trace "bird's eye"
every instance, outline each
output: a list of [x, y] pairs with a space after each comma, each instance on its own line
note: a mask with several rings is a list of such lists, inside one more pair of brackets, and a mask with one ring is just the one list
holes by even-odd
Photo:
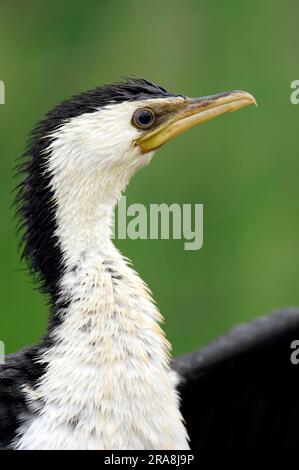
[[153, 123], [155, 119], [155, 117], [154, 113], [151, 109], [147, 108], [143, 108], [145, 109], [140, 109], [138, 110], [134, 113], [132, 121], [133, 125], [139, 129], [146, 129], [150, 127]]

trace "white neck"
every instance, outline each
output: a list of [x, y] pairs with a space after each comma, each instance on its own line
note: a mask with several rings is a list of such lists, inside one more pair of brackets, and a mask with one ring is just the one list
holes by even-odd
[[[88, 202], [82, 197], [82, 210], [72, 209], [72, 194], [63, 186], [60, 192], [58, 209], [59, 235], [64, 252], [67, 269], [61, 283], [61, 295], [69, 301], [66, 311], [62, 312], [63, 320], [53, 333], [53, 346], [45, 352], [42, 359], [48, 366], [37, 391], [28, 391], [28, 397], [34, 407], [42, 405], [38, 413], [20, 429], [21, 437], [15, 446], [23, 449], [188, 449], [187, 436], [182, 421], [176, 389], [176, 378], [169, 365], [170, 346], [159, 326], [161, 315], [153, 303], [149, 290], [135, 272], [128, 265], [110, 240], [109, 229], [112, 219], [115, 200], [101, 198], [102, 188], [98, 187], [99, 192], [90, 191], [93, 182], [89, 181]], [[83, 192], [83, 186], [76, 189]]]

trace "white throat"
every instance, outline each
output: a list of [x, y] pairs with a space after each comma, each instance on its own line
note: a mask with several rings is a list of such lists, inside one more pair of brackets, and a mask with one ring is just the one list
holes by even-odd
[[[54, 175], [53, 180], [57, 209], [58, 235], [64, 255], [65, 273], [61, 281], [61, 297], [67, 301], [67, 307], [60, 312], [62, 320], [53, 332], [53, 344], [43, 355], [41, 360], [46, 364], [46, 371], [37, 389], [27, 391], [28, 401], [35, 412], [20, 429], [15, 447], [21, 449], [188, 449], [188, 440], [179, 409], [179, 401], [176, 390], [176, 378], [169, 365], [170, 346], [159, 325], [162, 318], [152, 300], [149, 290], [133, 269], [127, 264], [110, 239], [110, 229], [115, 205], [131, 175], [123, 172], [121, 168], [112, 173], [106, 173], [100, 165], [85, 171], [85, 178], [76, 166], [70, 169], [68, 179], [64, 168], [65, 152], [69, 151], [68, 162], [76, 160], [77, 147], [69, 146], [66, 136], [68, 129], [63, 129], [51, 147], [52, 154], [49, 169]], [[84, 158], [92, 158], [85, 153]]]

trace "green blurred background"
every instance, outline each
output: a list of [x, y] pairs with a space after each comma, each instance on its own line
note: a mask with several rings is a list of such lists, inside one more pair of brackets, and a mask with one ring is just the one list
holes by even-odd
[[290, 82], [298, 78], [299, 5], [297, 1], [224, 1], [167, 0], [146, 2], [142, 0], [112, 1], [20, 1], [0, 4], [0, 79], [6, 83], [6, 104], [0, 106], [1, 132], [0, 265], [1, 291], [0, 338], [6, 343], [6, 353], [37, 341], [45, 328], [48, 309], [44, 298], [37, 292], [17, 254], [17, 240], [11, 206], [15, 158], [21, 154], [29, 131], [50, 107], [72, 94], [118, 78], [127, 74], [136, 74], [157, 82], [174, 91], [191, 96], [205, 95], [232, 89], [244, 89], [256, 95], [259, 105], [220, 118], [190, 131], [160, 150], [149, 166], [135, 177], [127, 192], [127, 202], [156, 203], [204, 203], [204, 247], [199, 251], [183, 251], [183, 241], [124, 240], [117, 243], [149, 285], [166, 320], [165, 328], [177, 354], [198, 348], [236, 324], [285, 306], [299, 305], [299, 242], [298, 129], [299, 107], [290, 103]]

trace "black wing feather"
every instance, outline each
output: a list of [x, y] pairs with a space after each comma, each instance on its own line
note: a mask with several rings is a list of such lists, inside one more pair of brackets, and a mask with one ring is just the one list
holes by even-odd
[[261, 317], [246, 325], [239, 326], [198, 352], [177, 358], [172, 365], [182, 378], [179, 388], [182, 399], [182, 410], [191, 440], [191, 448], [201, 450], [237, 450], [270, 449], [293, 450], [298, 448], [299, 398], [299, 366], [293, 365], [290, 359], [292, 351], [290, 347], [293, 340], [299, 339], [299, 310], [292, 309], [278, 312], [268, 317]]
[[7, 357], [5, 364], [0, 366], [0, 449], [7, 449], [15, 436], [17, 430], [22, 420], [29, 412], [24, 393], [22, 388], [26, 385], [34, 387], [42, 372], [42, 366], [37, 361], [40, 347], [34, 346]]

